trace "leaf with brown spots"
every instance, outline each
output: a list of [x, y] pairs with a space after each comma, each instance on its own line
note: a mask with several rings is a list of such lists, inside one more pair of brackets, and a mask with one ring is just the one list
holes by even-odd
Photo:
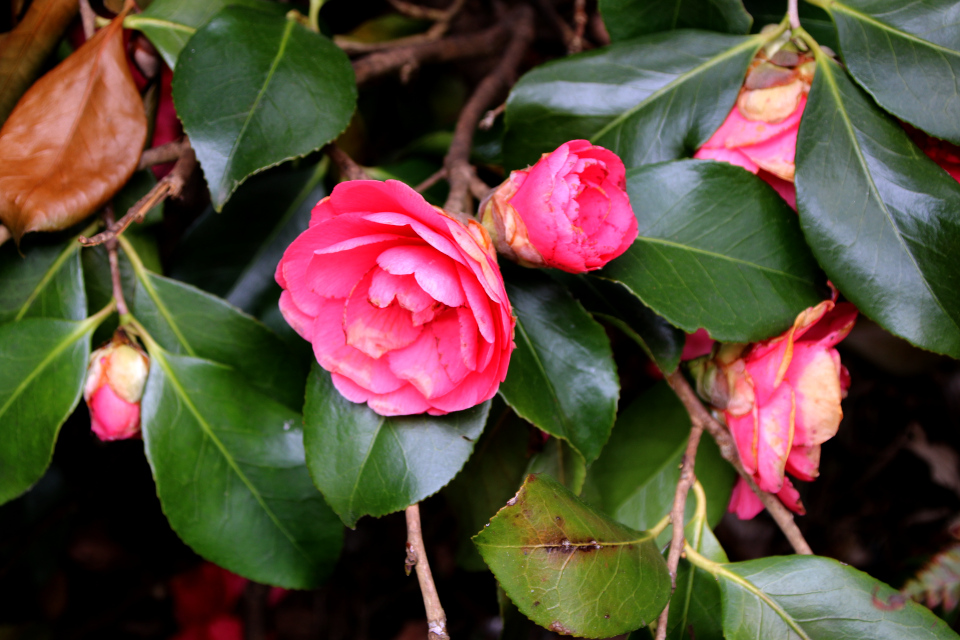
[[547, 474], [529, 475], [520, 490], [473, 540], [506, 593], [524, 614], [538, 624], [560, 634], [589, 638], [607, 638], [632, 631], [651, 623], [665, 606], [670, 594], [670, 580], [665, 562], [650, 533], [636, 531], [613, 520], [579, 500], [574, 494]]
[[78, 10], [78, 3], [74, 0], [34, 0], [23, 19], [11, 32], [0, 35], [0, 124], [8, 116], [21, 96], [40, 71], [43, 63], [53, 50]]
[[135, 171], [146, 137], [147, 125], [144, 109], [127, 64], [123, 47], [121, 14], [63, 62], [36, 82], [24, 95], [0, 131], [0, 221], [8, 227], [17, 243], [25, 232], [52, 231], [69, 227], [103, 206]]

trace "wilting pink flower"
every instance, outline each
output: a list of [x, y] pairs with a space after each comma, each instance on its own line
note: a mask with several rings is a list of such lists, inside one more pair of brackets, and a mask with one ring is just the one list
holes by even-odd
[[720, 127], [702, 147], [694, 154], [695, 158], [723, 161], [745, 168], [765, 180], [795, 209], [794, 164], [798, 128], [807, 99], [816, 64], [807, 57], [796, 52], [780, 51], [769, 61], [762, 50], [752, 64], [736, 104]]
[[493, 239], [499, 252], [526, 266], [555, 268], [572, 273], [581, 273], [598, 269], [625, 252], [637, 237], [638, 224], [626, 194], [625, 170], [622, 161], [612, 152], [583, 140], [575, 140], [563, 144], [551, 153], [545, 155], [532, 167], [516, 171], [480, 205], [481, 220]]
[[[849, 385], [849, 377], [834, 346], [851, 331], [858, 312], [852, 304], [827, 300], [801, 313], [791, 328], [780, 336], [750, 345], [722, 345], [712, 359], [701, 361], [694, 366], [701, 395], [722, 412], [738, 448], [741, 463], [762, 490], [777, 494], [786, 506], [799, 513], [803, 512], [798, 493], [783, 473], [788, 472], [797, 479], [811, 481], [818, 475], [820, 445], [835, 435], [842, 416], [841, 402]], [[762, 505], [741, 479], [729, 505], [742, 519], [751, 518], [762, 510]]]
[[402, 415], [426, 412], [437, 415], [472, 407], [492, 397], [505, 377], [512, 349], [514, 321], [491, 243], [484, 229], [474, 221], [462, 222], [428, 203], [417, 192], [400, 182], [354, 181], [340, 184], [314, 208], [309, 228], [289, 246], [277, 268], [276, 279], [283, 289], [279, 306], [288, 323], [303, 337], [312, 343], [318, 363], [332, 374], [333, 384], [348, 400], [365, 403], [381, 415]]
[[119, 331], [110, 344], [95, 351], [91, 355], [84, 391], [84, 398], [90, 411], [92, 431], [102, 440], [107, 441], [136, 437], [140, 431], [140, 402], [149, 370], [149, 359]]

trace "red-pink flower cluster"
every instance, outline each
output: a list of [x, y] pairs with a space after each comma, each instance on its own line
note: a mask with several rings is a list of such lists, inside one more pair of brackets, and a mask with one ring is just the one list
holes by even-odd
[[[841, 401], [849, 385], [849, 377], [834, 346], [850, 333], [858, 312], [852, 304], [827, 300], [801, 313], [792, 327], [780, 336], [750, 345], [722, 345], [712, 358], [698, 362], [693, 368], [698, 380], [698, 392], [722, 413], [737, 445], [741, 462], [762, 490], [776, 494], [786, 506], [798, 513], [804, 513], [798, 494], [785, 472], [800, 480], [812, 481], [818, 474], [821, 445], [835, 435], [842, 417]], [[763, 509], [762, 503], [741, 478], [735, 488], [729, 510], [744, 519], [752, 518]]]
[[90, 412], [92, 430], [102, 440], [107, 441], [137, 437], [140, 432], [140, 403], [150, 366], [148, 357], [122, 333], [118, 332], [107, 346], [98, 349], [91, 354], [87, 377], [84, 388], [84, 397]]

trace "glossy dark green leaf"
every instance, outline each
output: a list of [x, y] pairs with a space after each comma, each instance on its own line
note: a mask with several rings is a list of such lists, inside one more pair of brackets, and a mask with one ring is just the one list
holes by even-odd
[[256, 581], [292, 588], [315, 588], [329, 573], [342, 545], [343, 528], [312, 483], [306, 468], [300, 415], [257, 391], [232, 369], [205, 360], [170, 354], [148, 342], [152, 359], [151, 371], [142, 402], [142, 425], [146, 452], [154, 475], [163, 511], [179, 536], [199, 554], [232, 571]]
[[11, 242], [0, 247], [0, 324], [32, 317], [42, 317], [72, 320], [81, 320], [87, 316], [87, 304], [80, 259], [80, 244], [72, 237], [65, 241], [53, 243], [25, 241], [21, 248], [23, 256]]
[[884, 109], [936, 137], [960, 144], [960, 90], [960, 10], [955, 0], [929, 0], [922, 2], [903, 2], [899, 0], [818, 0], [819, 4], [829, 11], [837, 27], [843, 59], [850, 73]]
[[737, 34], [745, 34], [750, 30], [752, 19], [745, 9], [741, 0], [600, 0], [599, 8], [610, 36], [614, 42], [657, 32], [686, 28], [700, 29]]
[[598, 275], [621, 282], [655, 312], [689, 333], [704, 327], [714, 339], [732, 342], [748, 342], [767, 338], [789, 327], [799, 312], [821, 300], [819, 270], [806, 245], [794, 213], [774, 191], [760, 179], [737, 166], [711, 161], [689, 160], [633, 169], [627, 173], [628, 192], [639, 223], [639, 237], [625, 254], [608, 264]]
[[576, 451], [570, 444], [560, 438], [549, 438], [544, 445], [542, 450], [531, 456], [526, 470], [528, 474], [546, 473], [568, 488], [574, 494], [579, 495], [584, 484], [587, 470], [583, 456]]
[[[598, 506], [624, 524], [639, 529], [650, 529], [670, 512], [680, 472], [679, 466], [682, 460], [691, 426], [688, 414], [677, 397], [664, 381], [656, 385], [620, 413], [605, 451], [589, 470], [590, 480], [600, 498]], [[725, 513], [735, 476], [733, 469], [721, 456], [712, 439], [705, 435], [700, 442], [695, 473], [707, 493], [708, 524], [716, 525]], [[693, 513], [693, 499], [688, 504], [688, 515]]]
[[179, 60], [172, 90], [177, 111], [208, 183], [214, 208], [219, 211], [240, 183], [253, 173], [318, 149], [344, 130], [354, 111], [357, 96], [354, 75], [347, 56], [328, 39], [290, 20], [245, 7], [226, 7], [192, 36]]
[[588, 139], [619, 154], [627, 167], [690, 156], [720, 126], [736, 100], [748, 64], [765, 39], [761, 36], [736, 36], [704, 31], [682, 30], [651, 35], [545, 64], [526, 74], [513, 89], [507, 101], [505, 155], [508, 166], [518, 168], [534, 162], [543, 154], [572, 139]]
[[522, 483], [528, 463], [528, 445], [530, 438], [530, 426], [520, 419], [498, 398], [494, 398], [490, 412], [489, 423], [467, 463], [443, 492], [457, 516], [459, 545], [457, 551], [457, 564], [471, 571], [486, 571], [486, 566], [470, 539], [516, 492]]
[[237, 196], [226, 204], [222, 213], [216, 213], [210, 206], [187, 231], [178, 246], [169, 271], [171, 277], [194, 285], [218, 296], [249, 313], [257, 313], [275, 285], [274, 273], [283, 252], [296, 236], [308, 227], [311, 209], [326, 195], [322, 182], [328, 162], [321, 162], [314, 166], [294, 171], [270, 172], [256, 176], [241, 186]]
[[591, 638], [611, 637], [645, 626], [659, 614], [670, 595], [670, 581], [665, 562], [649, 533], [636, 531], [609, 518], [581, 501], [566, 488], [548, 475], [530, 475], [521, 489], [473, 540], [505, 591], [521, 612], [542, 626], [562, 634]]
[[724, 633], [727, 640], [795, 640], [833, 640], [837, 638], [849, 640], [956, 640], [957, 634], [929, 610], [909, 600], [901, 607], [886, 604], [897, 591], [862, 572], [832, 559], [812, 556], [780, 556], [739, 563], [714, 565], [712, 572], [718, 577], [722, 592]]
[[130, 243], [123, 237], [121, 244], [133, 267], [136, 278], [132, 295], [126, 300], [131, 312], [161, 346], [171, 352], [204, 358], [233, 368], [246, 379], [251, 386], [294, 409], [301, 408], [306, 374], [306, 363], [293, 355], [284, 342], [257, 320], [222, 300], [183, 283], [148, 272], [139, 260]]
[[0, 348], [3, 364], [0, 368], [0, 504], [17, 497], [40, 479], [50, 462], [60, 427], [77, 405], [81, 397], [90, 351], [90, 336], [102, 317], [95, 316], [80, 322], [49, 318], [32, 318], [0, 325]]
[[608, 338], [603, 330], [561, 285], [539, 272], [505, 265], [506, 290], [517, 319], [515, 334], [516, 348], [513, 352], [507, 377], [500, 387], [500, 394], [521, 417], [554, 436], [567, 440], [589, 463], [596, 459], [608, 437], [615, 418], [619, 391], [619, 382]]
[[645, 305], [621, 283], [585, 275], [562, 274], [559, 279], [564, 283], [591, 314], [613, 324], [639, 345], [663, 372], [668, 373], [677, 369], [685, 343], [685, 334], [658, 315]]
[[387, 417], [376, 414], [364, 404], [357, 404], [343, 398], [333, 385], [330, 375], [315, 363], [308, 380], [304, 410], [304, 428], [307, 463], [314, 482], [346, 525], [352, 527], [365, 515], [380, 516], [401, 510], [437, 492], [453, 479], [468, 459], [485, 425], [490, 406], [487, 402], [470, 409], [443, 416], [420, 415], [396, 417]]
[[800, 221], [809, 244], [830, 279], [852, 303], [887, 330], [925, 349], [960, 358], [960, 270], [956, 269], [960, 235], [960, 185], [915, 146], [900, 126], [878, 109], [866, 93], [854, 84], [836, 63], [819, 54], [818, 67], [798, 136], [796, 180]]
[[123, 23], [125, 27], [143, 32], [157, 49], [167, 64], [171, 69], [175, 68], [179, 54], [191, 36], [217, 13], [225, 7], [237, 5], [256, 9], [278, 15], [283, 15], [288, 9], [285, 5], [259, 0], [153, 0], [148, 8], [141, 13], [128, 15]]

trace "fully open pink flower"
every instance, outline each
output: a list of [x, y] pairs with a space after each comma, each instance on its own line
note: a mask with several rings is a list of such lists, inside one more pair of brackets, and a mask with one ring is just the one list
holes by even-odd
[[774, 60], [790, 66], [782, 66], [766, 59], [766, 55], [764, 51], [754, 60], [736, 104], [718, 130], [694, 154], [695, 158], [723, 161], [742, 167], [764, 179], [796, 210], [794, 180], [797, 134], [815, 68], [814, 62], [801, 55], [785, 52], [774, 56]]
[[430, 414], [437, 415], [472, 407], [492, 397], [505, 377], [512, 349], [514, 321], [489, 237], [476, 221], [464, 223], [427, 203], [422, 196], [401, 182], [355, 181], [340, 184], [314, 208], [309, 228], [289, 246], [278, 266], [275, 277], [283, 289], [279, 306], [288, 323], [313, 346], [318, 363], [332, 374], [333, 384], [348, 400], [365, 403], [382, 415]]
[[534, 267], [551, 267], [574, 273], [582, 273], [600, 268], [626, 251], [637, 237], [638, 224], [627, 197], [624, 166], [617, 154], [583, 140], [575, 140], [563, 144], [551, 153], [545, 155], [532, 167], [515, 172], [480, 205], [481, 220], [493, 238], [498, 251], [521, 264]]
[[100, 439], [106, 441], [131, 438], [140, 434], [140, 403], [149, 370], [149, 358], [119, 332], [108, 345], [94, 351], [91, 356], [84, 391], [84, 398], [90, 411], [92, 430]]
[[[723, 345], [712, 360], [702, 363], [696, 368], [701, 394], [721, 411], [737, 445], [741, 462], [762, 490], [777, 494], [788, 507], [799, 513], [803, 512], [798, 493], [783, 473], [788, 472], [797, 479], [811, 481], [818, 475], [820, 445], [835, 435], [842, 417], [841, 401], [849, 384], [849, 377], [834, 346], [850, 332], [858, 313], [854, 305], [827, 300], [801, 313], [791, 328], [780, 336], [752, 345]], [[751, 518], [762, 510], [762, 505], [741, 479], [729, 506], [742, 518]]]

